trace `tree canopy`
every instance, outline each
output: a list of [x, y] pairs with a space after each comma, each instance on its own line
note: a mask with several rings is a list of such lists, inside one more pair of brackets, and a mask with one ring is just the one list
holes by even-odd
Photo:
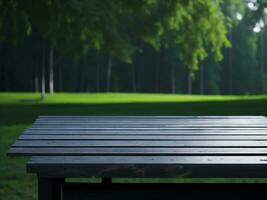
[[[266, 1], [260, 0], [186, 0], [128, 0], [38, 0], [0, 0], [0, 90], [27, 91], [31, 90], [53, 91], [53, 81], [56, 91], [117, 91], [190, 93], [239, 94], [262, 93], [267, 91], [267, 71], [265, 54], [266, 48]], [[44, 87], [49, 80], [49, 87]]]
[[22, 20], [25, 33], [29, 35], [33, 29], [37, 29], [43, 37], [50, 41], [51, 44], [59, 49], [63, 52], [74, 57], [80, 56], [89, 49], [93, 48], [101, 51], [108, 52], [125, 62], [131, 63], [133, 54], [141, 49], [136, 44], [140, 41], [146, 42], [158, 50], [162, 45], [162, 38], [167, 33], [171, 33], [174, 42], [179, 46], [180, 50], [177, 54], [183, 63], [187, 65], [192, 72], [197, 70], [199, 62], [207, 57], [209, 51], [215, 56], [216, 60], [222, 60], [222, 55], [221, 51], [223, 47], [229, 47], [230, 43], [227, 39], [227, 28], [226, 24], [227, 20], [224, 16], [220, 8], [221, 1], [191, 0], [186, 1], [180, 0], [141, 0], [137, 1], [113, 0], [89, 0], [42, 0], [38, 1], [8, 0], [1, 0], [0, 5], [1, 13], [0, 22], [1, 40], [6, 34], [6, 30], [14, 32], [18, 30], [18, 25]]

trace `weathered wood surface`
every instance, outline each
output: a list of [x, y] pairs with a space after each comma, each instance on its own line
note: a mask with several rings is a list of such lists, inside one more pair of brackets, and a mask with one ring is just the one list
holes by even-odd
[[193, 128], [165, 129], [124, 129], [120, 130], [108, 129], [103, 129], [81, 130], [77, 129], [71, 130], [67, 130], [63, 129], [59, 130], [39, 130], [28, 128], [24, 133], [24, 135], [31, 134], [29, 135], [36, 134], [40, 134], [49, 135], [53, 134], [60, 135], [65, 135], [69, 134], [74, 135], [102, 135], [100, 134], [107, 135], [205, 135], [220, 134], [224, 135], [231, 134], [240, 135], [249, 134], [254, 135], [263, 134], [267, 135], [267, 128], [232, 128], [228, 129], [216, 128], [217, 129], [211, 128], [207, 128], [203, 129], [199, 128]]
[[267, 177], [266, 169], [267, 165], [267, 156], [127, 156], [123, 156], [118, 156], [43, 156], [34, 157], [28, 162], [27, 169], [28, 173], [37, 173], [41, 176], [48, 177], [142, 177], [146, 178], [161, 177], [241, 177]]
[[152, 147], [150, 148], [157, 147], [189, 147], [187, 148], [194, 147], [240, 147], [244, 148], [251, 147], [263, 147], [267, 148], [267, 141], [202, 141], [204, 140], [198, 141], [142, 141], [98, 141], [100, 140], [94, 141], [88, 141], [84, 140], [76, 141], [65, 141], [61, 140], [59, 141], [51, 140], [53, 141], [41, 140], [29, 141], [21, 140], [17, 140], [13, 146], [14, 147], [29, 147], [27, 148], [36, 147], [56, 147], [54, 148], [61, 147], [114, 147], [118, 148], [127, 147]]
[[9, 150], [8, 155], [15, 156], [22, 155], [33, 156], [27, 167], [28, 171], [52, 177], [58, 173], [62, 176], [81, 176], [116, 177], [124, 176], [141, 177], [172, 177], [176, 176], [197, 177], [226, 177], [230, 176], [253, 177], [266, 177], [267, 165], [267, 118], [263, 116], [40, 116], [29, 129], [22, 134]]
[[19, 155], [23, 152], [24, 155], [73, 155], [73, 156], [77, 155], [81, 156], [82, 155], [137, 155], [267, 155], [267, 148], [206, 148], [208, 147], [200, 148], [151, 148], [147, 147], [143, 148], [95, 148], [89, 147], [91, 148], [78, 148], [76, 147], [72, 148], [68, 147], [58, 148], [43, 148], [39, 147], [27, 148], [16, 147], [11, 149], [9, 153], [13, 155]]
[[212, 140], [210, 141], [217, 140], [226, 140], [224, 141], [231, 140], [246, 140], [250, 141], [250, 140], [254, 141], [261, 140], [267, 140], [267, 135], [194, 135], [196, 136], [188, 135], [173, 135], [169, 136], [163, 135], [125, 135], [121, 134], [123, 135], [23, 135], [18, 138], [21, 140], [69, 140], [73, 141], [78, 140], [108, 140], [106, 141], [112, 140], [117, 141], [115, 140], [132, 141], [138, 140], [145, 141], [176, 141], [183, 140], [181, 141], [208, 140]]

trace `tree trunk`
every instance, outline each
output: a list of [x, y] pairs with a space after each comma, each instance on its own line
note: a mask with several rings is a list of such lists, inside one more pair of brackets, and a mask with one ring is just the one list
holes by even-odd
[[50, 47], [49, 60], [49, 86], [50, 94], [53, 94], [54, 92], [54, 51], [53, 47]]
[[2, 66], [0, 62], [0, 91], [3, 91], [4, 90], [3, 86], [4, 82], [4, 77], [3, 64]]
[[34, 77], [35, 85], [35, 92], [38, 93], [39, 93], [39, 78], [37, 70], [35, 73], [35, 79]]
[[174, 95], [176, 92], [176, 78], [175, 71], [175, 67], [173, 64], [171, 71], [171, 90]]
[[10, 91], [9, 90], [9, 85], [8, 70], [7, 65], [5, 65], [4, 70], [4, 83], [5, 87], [4, 87], [6, 92]]
[[41, 92], [41, 100], [44, 100], [45, 98], [45, 68], [46, 67], [42, 66], [42, 79], [41, 83], [42, 81]]
[[45, 98], [45, 47], [43, 51], [42, 66], [41, 81], [41, 100], [44, 100]]
[[137, 92], [136, 76], [136, 67], [134, 62], [133, 60], [132, 67], [132, 82], [133, 86], [132, 84], [133, 88], [133, 92]]
[[[233, 90], [233, 76], [232, 72], [233, 68], [232, 63], [233, 63], [232, 58], [233, 60], [232, 52], [232, 48], [229, 48], [229, 94], [232, 94]], [[229, 30], [230, 38], [230, 42], [232, 43], [233, 41], [232, 40], [233, 32], [232, 34], [232, 29]]]
[[97, 52], [96, 57], [96, 91], [99, 92], [100, 90], [100, 80], [99, 82], [100, 78], [99, 76], [100, 74], [100, 66], [99, 59], [99, 55]]
[[87, 64], [87, 55], [84, 55], [82, 59], [82, 61], [80, 65], [80, 85], [78, 89], [78, 91], [83, 92], [87, 91], [87, 86], [86, 81], [88, 80], [85, 80], [85, 68]]
[[118, 78], [113, 76], [113, 84], [114, 86], [112, 91], [117, 92], [119, 92], [119, 83]]
[[263, 30], [260, 34], [260, 48], [261, 46], [260, 51], [260, 66], [261, 78], [260, 76], [261, 80], [260, 79], [261, 83], [261, 92], [264, 93], [265, 91], [265, 83], [264, 76], [265, 78], [264, 65], [264, 56], [265, 58], [264, 53], [264, 32]]
[[111, 80], [112, 68], [113, 58], [111, 53], [109, 56], [107, 70], [107, 86], [106, 91], [109, 92], [110, 92]]
[[140, 63], [139, 60], [140, 60], [139, 55], [138, 53], [134, 61], [135, 63], [135, 85], [136, 89], [135, 92], [138, 92], [140, 90], [141, 86], [140, 87], [141, 81], [141, 75], [139, 73], [140, 68], [139, 70]]
[[58, 88], [59, 92], [62, 92], [63, 90], [63, 85], [62, 72], [61, 67], [58, 67], [58, 74], [59, 82], [58, 80], [59, 87]]
[[203, 66], [204, 65], [200, 64], [200, 94], [204, 94], [204, 71]]
[[156, 87], [156, 92], [160, 93], [161, 91], [161, 50], [160, 48], [158, 55], [157, 71], [156, 76], [156, 82], [157, 80]]
[[189, 71], [188, 78], [188, 94], [192, 94], [192, 79]]

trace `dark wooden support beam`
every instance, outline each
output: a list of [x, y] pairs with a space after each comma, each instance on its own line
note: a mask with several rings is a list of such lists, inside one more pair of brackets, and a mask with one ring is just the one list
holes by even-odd
[[151, 200], [174, 199], [185, 200], [183, 199], [197, 200], [201, 199], [210, 200], [236, 200], [240, 199], [244, 200], [257, 199], [265, 199], [266, 195], [266, 188], [267, 184], [196, 184], [166, 183], [118, 183], [109, 185], [105, 185], [96, 183], [66, 183], [63, 188], [64, 200], [75, 200], [88, 199], [107, 200], [111, 199], [118, 200], [137, 200]]
[[111, 178], [103, 177], [102, 180], [102, 184], [111, 184], [112, 183], [112, 179]]
[[62, 185], [65, 181], [64, 178], [46, 178], [38, 177], [38, 200], [61, 200], [62, 198]]

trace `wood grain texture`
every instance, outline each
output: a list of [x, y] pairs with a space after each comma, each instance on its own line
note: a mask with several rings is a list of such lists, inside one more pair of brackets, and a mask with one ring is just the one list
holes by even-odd
[[77, 129], [71, 130], [53, 130], [55, 129], [47, 130], [40, 130], [32, 129], [30, 128], [23, 133], [23, 135], [36, 135], [38, 134], [43, 135], [41, 134], [48, 135], [162, 135], [166, 136], [171, 135], [206, 135], [256, 135], [254, 136], [261, 135], [267, 135], [267, 129], [251, 129], [247, 128], [245, 129], [237, 129], [239, 128], [231, 129], [191, 129], [193, 128], [187, 129], [174, 129], [176, 130], [168, 129], [156, 129], [152, 130], [146, 129], [123, 129], [119, 130], [109, 129], [101, 129], [81, 130]]
[[130, 156], [126, 157], [122, 156], [43, 156], [41, 157], [34, 157], [27, 163], [27, 171], [30, 173], [37, 173], [41, 176], [48, 177], [58, 176], [59, 177], [113, 177], [171, 177], [266, 177], [267, 161], [267, 156], [216, 156]]
[[46, 147], [46, 148], [39, 147], [27, 148], [19, 147], [15, 147], [10, 149], [8, 153], [12, 156], [17, 155], [15, 156], [22, 155], [44, 155], [48, 156], [61, 155], [78, 155], [76, 156], [83, 155], [123, 155], [121, 156], [128, 155], [186, 155], [226, 155], [224, 156], [233, 155], [263, 155], [267, 156], [267, 148], [219, 148], [160, 148], [151, 148], [147, 147], [143, 148], [106, 148], [108, 147], [102, 148], [92, 148], [94, 147], [86, 148], [73, 148], [69, 147], [53, 148]]
[[157, 135], [43, 135], [38, 134], [34, 135], [21, 135], [18, 140], [34, 140], [32, 141], [39, 140], [73, 140], [71, 141], [80, 140], [82, 141], [87, 140], [92, 140], [97, 141], [95, 140], [118, 141], [122, 140], [127, 141], [180, 141], [195, 141], [193, 140], [199, 141], [203, 140], [210, 141], [219, 141], [217, 140], [226, 141], [236, 141], [234, 140], [243, 141], [250, 141], [267, 140], [267, 134], [265, 135], [210, 135]]
[[27, 129], [17, 140], [8, 151], [9, 156], [27, 155], [32, 157], [27, 166], [27, 171], [45, 177], [172, 177], [267, 177], [267, 118], [262, 116], [41, 116], [36, 119], [31, 128]]
[[42, 140], [29, 141], [21, 140], [17, 140], [11, 147], [244, 147], [242, 148], [249, 147], [263, 147], [267, 148], [267, 141], [151, 141], [95, 141], [83, 141], [85, 140], [77, 141], [62, 141], [64, 140], [56, 141], [52, 140], [48, 141]]

